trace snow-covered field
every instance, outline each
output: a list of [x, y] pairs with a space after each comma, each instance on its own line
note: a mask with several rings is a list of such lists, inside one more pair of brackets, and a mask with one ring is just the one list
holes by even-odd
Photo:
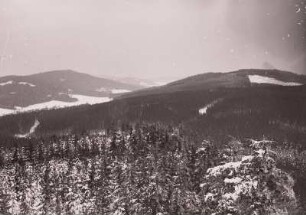
[[274, 78], [264, 76], [254, 75], [249, 75], [248, 77], [250, 82], [252, 83], [261, 84], [271, 84], [285, 86], [298, 86], [302, 85], [301, 83], [293, 82], [285, 82], [278, 80]]
[[25, 107], [15, 107], [15, 109], [6, 109], [0, 108], [0, 116], [24, 112], [28, 112], [36, 110], [49, 109], [53, 109], [69, 107], [87, 104], [93, 105], [94, 104], [103, 103], [111, 101], [112, 99], [108, 97], [96, 97], [80, 95], [70, 94], [70, 97], [78, 100], [74, 102], [66, 102], [54, 100], [48, 102], [40, 103], [32, 105]]
[[8, 115], [11, 114], [15, 112], [15, 110], [7, 109], [0, 108], [0, 116]]

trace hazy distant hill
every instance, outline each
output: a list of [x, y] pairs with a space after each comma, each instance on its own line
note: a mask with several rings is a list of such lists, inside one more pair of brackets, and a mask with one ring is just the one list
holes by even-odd
[[0, 78], [0, 108], [5, 110], [8, 109], [12, 109], [20, 107], [25, 107], [42, 103], [51, 102], [56, 103], [57, 100], [61, 105], [65, 104], [60, 102], [77, 102], [80, 95], [84, 102], [91, 99], [95, 100], [100, 97], [111, 98], [119, 94], [132, 91], [142, 87], [134, 85], [92, 76], [70, 70], [61, 70], [59, 71], [53, 71], [42, 73], [26, 76], [8, 76]]

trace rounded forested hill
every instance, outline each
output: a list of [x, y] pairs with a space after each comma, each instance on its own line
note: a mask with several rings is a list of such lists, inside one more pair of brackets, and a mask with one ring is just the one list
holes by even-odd
[[[306, 95], [305, 76], [274, 70], [243, 70], [230, 73], [206, 74], [192, 77], [157, 88], [136, 92], [107, 103], [90, 106], [86, 105], [72, 108], [53, 110], [48, 110], [7, 116], [0, 118], [0, 133], [3, 137], [9, 137], [29, 131], [34, 122], [38, 120], [40, 124], [32, 136], [41, 136], [54, 134], [79, 133], [90, 130], [120, 126], [126, 123], [159, 123], [180, 126], [193, 137], [200, 138], [205, 136], [223, 143], [229, 136], [246, 138], [250, 137], [257, 138], [268, 137], [283, 142], [287, 142], [301, 145], [305, 148], [306, 130]], [[250, 76], [255, 78], [258, 83], [251, 82]], [[206, 88], [206, 82], [210, 83], [212, 87]], [[237, 81], [241, 84], [235, 85]], [[195, 87], [189, 89], [190, 85]]]

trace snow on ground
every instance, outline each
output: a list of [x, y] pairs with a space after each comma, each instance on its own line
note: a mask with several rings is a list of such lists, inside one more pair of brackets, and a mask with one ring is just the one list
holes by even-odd
[[170, 82], [164, 81], [157, 81], [156, 83], [155, 81], [155, 86], [163, 86], [169, 83]]
[[102, 87], [97, 89], [94, 91], [101, 92], [106, 92], [108, 90]]
[[241, 182], [243, 180], [239, 177], [234, 177], [236, 178], [226, 178], [224, 179], [224, 183], [236, 184]]
[[11, 109], [6, 109], [0, 108], [0, 116], [8, 115], [13, 113], [16, 111]]
[[267, 152], [265, 150], [261, 149], [258, 150], [254, 152], [258, 153], [259, 158], [260, 157], [264, 157], [262, 156]]
[[0, 109], [0, 116], [4, 116], [5, 115], [19, 113], [24, 112], [28, 112], [36, 110], [49, 109], [53, 109], [69, 107], [87, 104], [93, 105], [94, 104], [103, 103], [111, 101], [112, 99], [108, 97], [94, 97], [90, 96], [78, 95], [70, 94], [69, 96], [78, 100], [74, 102], [66, 102], [54, 100], [42, 103], [40, 103], [32, 105], [25, 107], [17, 107], [14, 109]]
[[139, 86], [140, 85], [144, 87], [152, 87], [156, 86], [156, 84], [145, 82], [139, 82]]
[[169, 83], [170, 82], [164, 81], [156, 81], [151, 83], [145, 82], [141, 82], [138, 84], [144, 87], [154, 87], [163, 86]]
[[35, 132], [35, 131], [40, 124], [40, 122], [36, 119], [32, 127], [31, 127], [29, 132], [25, 134], [16, 134], [15, 137], [20, 138], [26, 138], [28, 137]]
[[232, 162], [226, 163], [222, 165], [211, 168], [210, 167], [207, 171], [207, 173], [210, 175], [216, 176], [221, 175], [224, 170], [227, 169], [233, 169], [237, 170], [241, 165], [241, 161], [236, 161], [238, 162]]
[[254, 75], [249, 75], [248, 77], [250, 82], [252, 83], [263, 84], [271, 84], [285, 86], [298, 86], [302, 85], [301, 83], [293, 82], [285, 82], [278, 80], [274, 78], [264, 76]]
[[200, 109], [199, 108], [199, 113], [200, 115], [204, 115], [207, 114], [207, 110], [210, 108], [211, 108], [223, 99], [218, 99], [214, 101]]
[[246, 156], [245, 155], [242, 159], [242, 162], [249, 162], [253, 160], [254, 158], [254, 156], [250, 155]]
[[0, 83], [0, 86], [10, 85], [13, 84], [13, 81], [6, 81], [8, 82], [4, 82]]
[[24, 82], [18, 82], [18, 84], [23, 85], [30, 86], [31, 87], [35, 87], [36, 85], [30, 83]]
[[207, 114], [207, 109], [210, 107], [208, 105], [200, 109], [199, 110], [199, 114], [202, 115]]
[[118, 94], [132, 92], [130, 90], [122, 89], [113, 89], [111, 90], [112, 94]]
[[88, 104], [92, 105], [93, 104], [109, 102], [111, 99], [107, 97], [97, 97], [78, 95], [70, 95], [71, 98], [74, 98], [78, 100], [79, 101], [73, 102], [66, 102], [54, 100], [48, 102], [31, 105], [21, 109], [22, 113], [24, 111], [28, 111], [45, 109], [62, 108], [67, 107], [76, 106], [84, 104]]
[[78, 101], [76, 102], [74, 102], [74, 104], [79, 105], [84, 104], [88, 104], [92, 105], [95, 104], [108, 102], [112, 100], [111, 98], [107, 97], [96, 97], [90, 96], [78, 95], [72, 94], [74, 95], [69, 95], [73, 98], [78, 99]]

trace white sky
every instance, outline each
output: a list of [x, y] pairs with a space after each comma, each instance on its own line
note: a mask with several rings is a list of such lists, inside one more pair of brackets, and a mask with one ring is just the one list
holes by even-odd
[[130, 76], [148, 78], [154, 78], [167, 76], [180, 77], [206, 72], [223, 72], [243, 68], [262, 68], [263, 63], [267, 62], [277, 68], [294, 71], [305, 74], [305, 16], [306, 7], [305, 0], [151, 0], [0, 0], [0, 76], [15, 74], [29, 74], [51, 70], [62, 69], [72, 69], [82, 72], [100, 76]]

